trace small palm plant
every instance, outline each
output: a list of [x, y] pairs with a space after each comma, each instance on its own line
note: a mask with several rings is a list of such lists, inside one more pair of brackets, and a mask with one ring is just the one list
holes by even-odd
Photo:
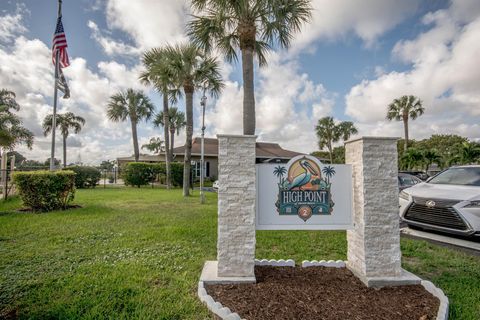
[[159, 137], [152, 137], [147, 144], [144, 144], [140, 147], [143, 149], [147, 149], [147, 150], [152, 152], [155, 154], [160, 154], [165, 149], [164, 146], [164, 141]]
[[[56, 122], [56, 128], [60, 129], [62, 135], [63, 141], [63, 167], [65, 168], [67, 164], [67, 138], [70, 133], [71, 128], [75, 134], [79, 133], [85, 124], [85, 119], [70, 112], [68, 112], [64, 114], [57, 114], [55, 124]], [[48, 114], [45, 118], [42, 125], [44, 132], [45, 137], [52, 131], [53, 127], [53, 114]]]
[[110, 100], [107, 107], [107, 115], [110, 120], [116, 122], [122, 122], [129, 119], [131, 123], [135, 162], [139, 160], [139, 152], [137, 128], [137, 124], [141, 121], [150, 119], [154, 111], [155, 107], [148, 97], [143, 92], [130, 89], [125, 90], [127, 91], [120, 92], [110, 97]]

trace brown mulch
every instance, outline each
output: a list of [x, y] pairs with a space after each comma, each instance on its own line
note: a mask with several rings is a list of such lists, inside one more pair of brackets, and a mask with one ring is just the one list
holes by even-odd
[[435, 319], [439, 308], [439, 300], [428, 292], [420, 285], [402, 286], [376, 289], [367, 287], [346, 268], [308, 267], [310, 268], [255, 266], [256, 284], [226, 285], [209, 285], [205, 287], [207, 291], [214, 299], [247, 320], [292, 319], [313, 319], [336, 320], [340, 319], [357, 320], [383, 319], [387, 320], [424, 320]]

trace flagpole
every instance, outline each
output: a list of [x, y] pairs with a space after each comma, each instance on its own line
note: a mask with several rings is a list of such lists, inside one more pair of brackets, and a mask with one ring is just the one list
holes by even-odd
[[[57, 106], [58, 94], [57, 81], [58, 77], [59, 59], [59, 54], [60, 54], [59, 50], [56, 50], [55, 57], [55, 67], [54, 90], [54, 98], [53, 107], [52, 130], [52, 139], [51, 148], [50, 167], [50, 171], [53, 171], [55, 168], [55, 143], [56, 121], [56, 116]], [[57, 18], [61, 16], [61, 12], [62, 0], [58, 0], [58, 14]]]

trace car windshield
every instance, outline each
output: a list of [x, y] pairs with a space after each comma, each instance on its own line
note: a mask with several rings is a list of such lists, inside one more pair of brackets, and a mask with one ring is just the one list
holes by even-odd
[[458, 168], [451, 168], [439, 174], [430, 180], [429, 183], [436, 184], [464, 185], [469, 186], [480, 186], [480, 167], [462, 167]]

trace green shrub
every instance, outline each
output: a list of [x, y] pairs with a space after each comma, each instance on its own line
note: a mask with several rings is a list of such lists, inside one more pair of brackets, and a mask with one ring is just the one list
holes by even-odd
[[[122, 177], [126, 185], [136, 186], [139, 187], [143, 185], [147, 185], [155, 181], [164, 181], [163, 177], [166, 173], [165, 163], [154, 163], [156, 164], [148, 163], [133, 162], [125, 164], [122, 169]], [[171, 166], [172, 186], [183, 186], [183, 164], [179, 163], [172, 163]]]
[[72, 170], [75, 174], [75, 184], [76, 188], [93, 188], [97, 185], [101, 178], [101, 173], [98, 169], [94, 167], [84, 166], [74, 166], [66, 168], [62, 170]]
[[13, 178], [19, 194], [24, 204], [35, 211], [49, 211], [57, 209], [66, 209], [69, 203], [74, 199], [75, 189], [75, 173], [72, 171], [33, 171], [31, 172], [18, 172], [14, 173]]

